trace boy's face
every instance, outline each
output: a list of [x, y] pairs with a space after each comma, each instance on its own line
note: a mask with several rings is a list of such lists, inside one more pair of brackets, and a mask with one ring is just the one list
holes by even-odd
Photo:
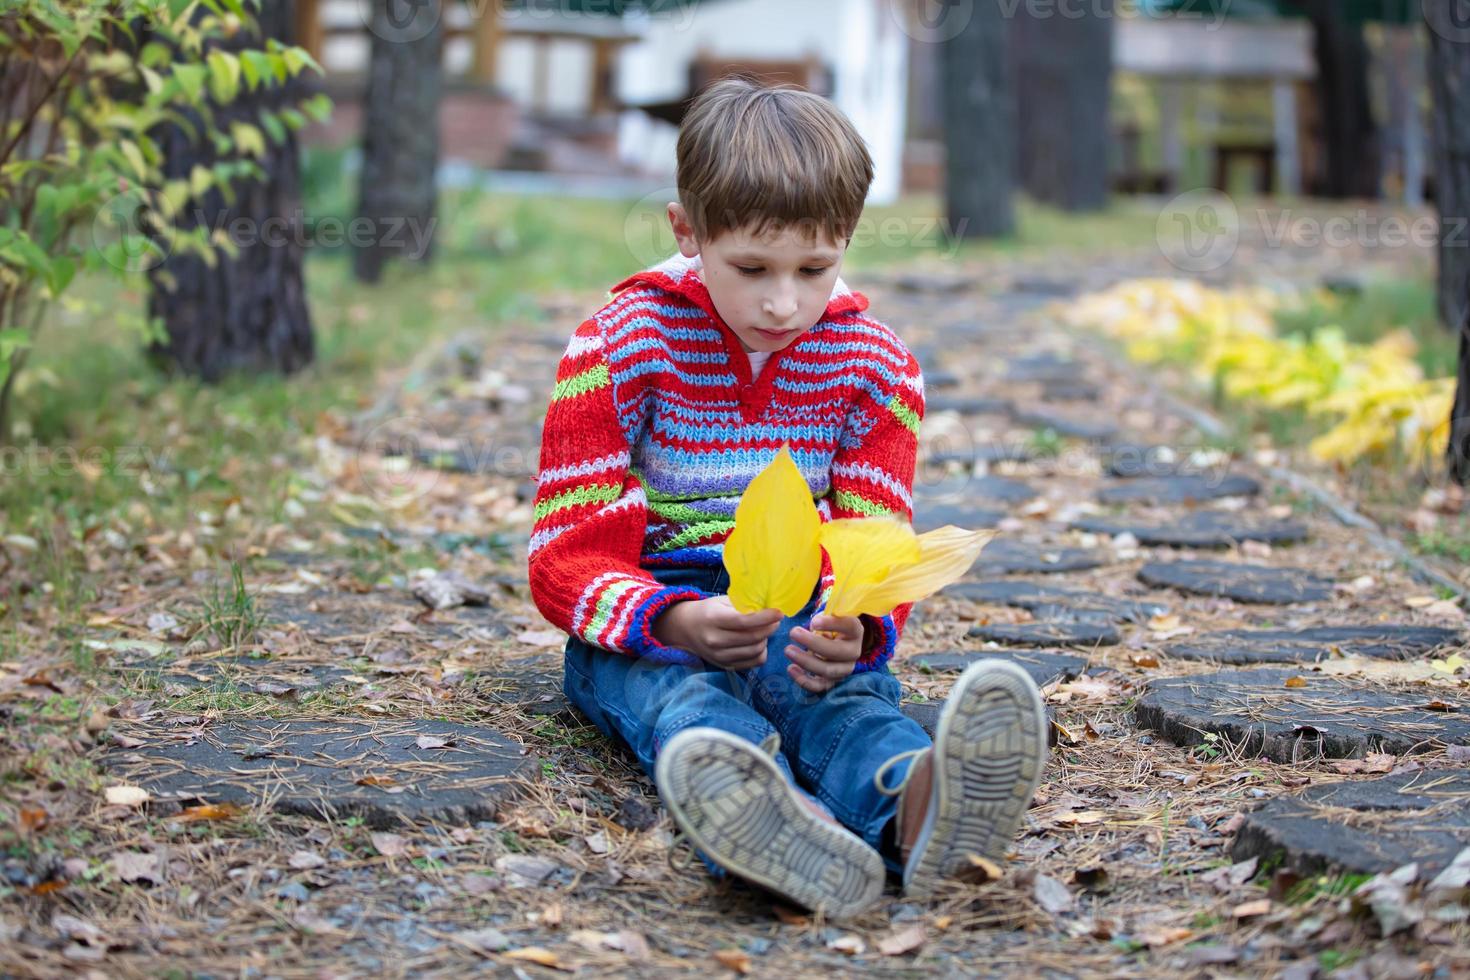
[[702, 256], [704, 271], [703, 277], [717, 312], [742, 342], [747, 351], [772, 352], [785, 348], [818, 322], [824, 314], [840, 272], [845, 247], [819, 232], [787, 227], [756, 234], [753, 230], [726, 231], [708, 242], [696, 239], [681, 205], [670, 204], [669, 217], [682, 254], [687, 257]]

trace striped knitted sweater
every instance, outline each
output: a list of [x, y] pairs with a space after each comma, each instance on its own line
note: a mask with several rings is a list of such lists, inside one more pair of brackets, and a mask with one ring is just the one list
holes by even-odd
[[[868, 300], [839, 281], [822, 320], [772, 357], [756, 378], [737, 335], [721, 320], [702, 281], [700, 260], [677, 256], [616, 286], [611, 302], [576, 329], [560, 362], [544, 428], [528, 562], [533, 601], [550, 622], [600, 648], [662, 662], [697, 663], [693, 654], [658, 643], [650, 625], [672, 602], [709, 596], [697, 588], [662, 586], [648, 571], [661, 567], [719, 566], [741, 492], [787, 442], [823, 519], [894, 514], [908, 520], [924, 391], [919, 364], [893, 331], [865, 314]], [[890, 658], [909, 612], [907, 605], [882, 618], [866, 617], [866, 651], [856, 670], [874, 670]], [[823, 608], [833, 580], [824, 554], [817, 608]]]

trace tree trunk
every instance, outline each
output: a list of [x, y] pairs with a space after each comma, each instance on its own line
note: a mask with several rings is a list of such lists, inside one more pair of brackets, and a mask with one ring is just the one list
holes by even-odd
[[1009, 48], [1009, 26], [1000, 0], [976, 0], [972, 14], [958, 34], [941, 43], [943, 106], [947, 146], [946, 203], [949, 233], [954, 238], [1000, 237], [1014, 233], [1015, 145], [1014, 137], [1016, 108]]
[[360, 281], [376, 282], [386, 261], [394, 256], [420, 261], [430, 260], [437, 199], [436, 172], [439, 154], [439, 104], [442, 85], [442, 0], [427, 0], [416, 4], [395, 0], [373, 0], [371, 61], [364, 107], [363, 163], [361, 174], [359, 216], [367, 221], [369, 239], [356, 243], [354, 273]]
[[[1466, 240], [1470, 211], [1470, 40], [1430, 30], [1431, 43], [1429, 76], [1433, 99], [1436, 202], [1440, 218], [1441, 240], [1439, 251], [1438, 306], [1443, 323], [1460, 333], [1458, 383], [1451, 419], [1447, 458], [1451, 476], [1460, 484], [1470, 483], [1470, 247]], [[1425, 7], [1433, 25], [1435, 14], [1449, 15], [1445, 9], [1461, 0], [1428, 0]]]
[[1340, 0], [1303, 0], [1302, 7], [1314, 27], [1314, 46], [1318, 70], [1317, 87], [1325, 146], [1325, 172], [1320, 192], [1330, 198], [1377, 198], [1379, 171], [1379, 135], [1372, 111], [1369, 81], [1371, 58], [1362, 25], [1349, 21]]
[[[266, 175], [262, 181], [247, 177], [233, 180], [231, 199], [214, 188], [186, 207], [177, 224], [185, 230], [201, 225], [227, 233], [239, 250], [235, 258], [220, 250], [212, 267], [194, 254], [171, 255], [150, 272], [149, 316], [161, 318], [168, 338], [149, 350], [157, 362], [213, 382], [230, 372], [294, 371], [313, 361], [314, 338], [302, 277], [304, 243], [299, 151], [294, 132], [289, 130], [280, 144], [267, 138], [265, 157], [257, 162]], [[154, 134], [163, 155], [165, 177], [187, 179], [194, 165], [211, 166], [221, 160], [198, 117], [191, 116], [194, 132], [173, 124]], [[230, 105], [214, 105], [212, 131], [227, 132], [234, 121], [256, 125], [260, 112], [299, 103], [307, 83], [299, 76], [286, 82], [242, 91]], [[223, 48], [263, 47], [266, 37], [290, 43], [293, 26], [293, 2], [276, 0], [260, 5], [257, 37], [244, 30]]]
[[1074, 7], [1020, 4], [1015, 15], [1012, 38], [1015, 52], [1020, 184], [1034, 199], [1070, 211], [1099, 210], [1106, 207], [1110, 190], [1111, 102], [1113, 23], [1112, 0], [1102, 0]]

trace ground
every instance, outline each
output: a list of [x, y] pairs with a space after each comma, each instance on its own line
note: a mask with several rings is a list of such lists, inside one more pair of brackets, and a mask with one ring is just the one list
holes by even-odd
[[[915, 523], [997, 527], [1000, 534], [965, 581], [918, 607], [894, 664], [914, 716], [930, 723], [956, 671], [978, 655], [1017, 659], [1044, 685], [1056, 740], [1041, 791], [998, 879], [983, 867], [930, 903], [889, 900], [855, 922], [825, 922], [680, 864], [666, 814], [630, 757], [576, 717], [559, 694], [560, 637], [534, 611], [523, 567], [540, 417], [556, 360], [576, 317], [597, 305], [597, 292], [556, 294], [514, 334], [466, 330], [421, 351], [296, 443], [256, 436], [268, 469], [218, 495], [211, 510], [162, 515], [138, 503], [125, 530], [100, 524], [69, 542], [5, 539], [42, 587], [12, 599], [23, 609], [66, 605], [67, 617], [11, 628], [15, 654], [0, 662], [7, 830], [0, 895], [0, 973], [23, 975], [436, 976], [464, 971], [793, 976], [836, 970], [885, 974], [1451, 976], [1470, 970], [1464, 867], [1470, 698], [1448, 655], [1463, 645], [1461, 609], [1365, 534], [1257, 467], [1258, 453], [1205, 434], [1169, 378], [1132, 369], [1096, 339], [1063, 327], [1055, 304], [1128, 276], [1159, 273], [1158, 257], [1125, 250], [1062, 262], [1021, 254], [857, 271], [853, 281], [920, 355], [928, 385]], [[1321, 262], [1286, 258], [1273, 275], [1319, 276]], [[60, 572], [73, 544], [89, 568]], [[232, 554], [234, 574], [222, 574], [211, 554]]]

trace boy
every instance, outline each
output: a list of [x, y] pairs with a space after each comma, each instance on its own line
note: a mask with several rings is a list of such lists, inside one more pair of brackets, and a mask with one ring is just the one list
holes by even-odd
[[821, 611], [833, 578], [826, 558], [816, 596], [793, 618], [774, 610], [736, 613], [720, 551], [743, 489], [787, 443], [824, 519], [894, 513], [908, 521], [924, 390], [918, 362], [891, 330], [864, 314], [868, 302], [838, 277], [873, 176], [871, 158], [856, 130], [830, 103], [810, 93], [729, 79], [712, 86], [692, 105], [678, 142], [678, 202], [667, 207], [679, 255], [618, 285], [611, 302], [577, 329], [561, 361], [545, 424], [529, 560], [532, 597], [548, 620], [568, 632], [564, 684], [569, 699], [607, 734], [624, 740], [652, 776], [674, 821], [710, 864], [837, 918], [857, 913], [881, 897], [886, 867], [900, 873], [909, 895], [929, 895], [940, 878], [970, 867], [969, 854], [1002, 859], [1040, 778], [1045, 756], [1045, 715], [1034, 683], [1011, 663], [976, 664], [958, 680], [932, 740], [898, 709], [900, 686], [887, 668], [910, 608], [881, 617], [833, 617]]

